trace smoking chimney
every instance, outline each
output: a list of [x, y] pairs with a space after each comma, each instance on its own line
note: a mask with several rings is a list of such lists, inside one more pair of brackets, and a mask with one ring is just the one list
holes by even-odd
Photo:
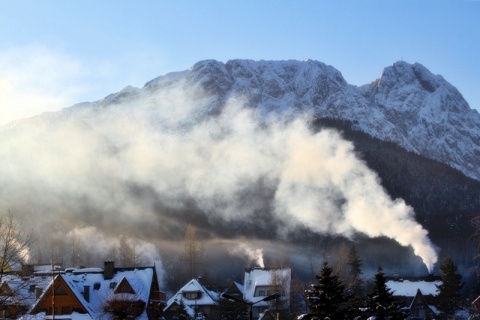
[[113, 278], [114, 272], [114, 261], [105, 261], [104, 264], [104, 278], [105, 280], [109, 280]]

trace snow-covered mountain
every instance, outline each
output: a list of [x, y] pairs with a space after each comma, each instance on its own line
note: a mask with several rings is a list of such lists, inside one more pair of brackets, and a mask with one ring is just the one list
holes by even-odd
[[190, 70], [163, 75], [149, 82], [141, 89], [128, 87], [118, 93], [110, 95], [103, 100], [81, 106], [106, 106], [129, 100], [133, 101], [141, 94], [166, 91], [181, 87], [196, 106], [185, 121], [199, 121], [220, 111], [232, 98], [240, 100], [247, 107], [255, 109], [266, 115], [272, 112], [295, 118], [299, 113], [307, 113], [320, 118], [346, 119], [354, 123], [354, 128], [382, 140], [396, 143], [407, 150], [447, 164], [469, 176], [480, 180], [480, 114], [469, 106], [459, 91], [441, 76], [432, 74], [428, 69], [418, 63], [411, 64], [401, 61], [385, 68], [380, 78], [367, 85], [358, 87], [347, 83], [340, 72], [333, 67], [317, 61], [268, 61], [232, 60], [225, 63], [213, 60], [197, 62]]

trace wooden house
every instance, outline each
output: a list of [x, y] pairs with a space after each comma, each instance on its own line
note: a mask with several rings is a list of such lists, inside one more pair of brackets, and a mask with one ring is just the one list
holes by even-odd
[[158, 319], [164, 306], [165, 294], [160, 292], [155, 267], [115, 268], [113, 262], [107, 261], [103, 268], [88, 268], [67, 270], [62, 274], [58, 274], [35, 303], [30, 312], [31, 318], [38, 319], [48, 319], [61, 316], [71, 319], [98, 319], [106, 316], [123, 318], [128, 317], [134, 317], [138, 319]]
[[426, 319], [435, 319], [436, 315], [436, 314], [432, 308], [427, 302], [426, 298], [425, 297], [420, 290], [421, 289], [417, 289], [417, 293], [408, 307], [409, 312], [409, 316], [413, 318]]
[[29, 310], [31, 305], [35, 302], [36, 297], [40, 295], [51, 280], [51, 277], [36, 276], [24, 277], [14, 273], [5, 275], [1, 278], [0, 289], [0, 317], [5, 318], [18, 318], [23, 315]]

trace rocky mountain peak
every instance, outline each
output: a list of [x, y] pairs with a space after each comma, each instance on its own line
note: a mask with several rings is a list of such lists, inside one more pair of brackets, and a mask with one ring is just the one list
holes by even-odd
[[397, 62], [383, 70], [382, 76], [371, 84], [360, 87], [349, 85], [338, 70], [321, 62], [311, 60], [301, 61], [292, 60], [276, 61], [231, 60], [225, 63], [207, 59], [196, 64], [190, 69], [189, 80], [196, 84], [201, 83], [206, 91], [217, 96], [217, 102], [225, 103], [231, 96], [241, 97], [247, 106], [266, 112], [312, 112], [318, 117], [329, 117], [349, 120], [353, 122], [356, 128], [383, 140], [394, 142], [408, 150], [448, 164], [472, 177], [480, 178], [480, 162], [475, 154], [480, 153], [480, 117], [477, 111], [471, 109], [459, 91], [440, 75], [435, 75], [420, 63]]

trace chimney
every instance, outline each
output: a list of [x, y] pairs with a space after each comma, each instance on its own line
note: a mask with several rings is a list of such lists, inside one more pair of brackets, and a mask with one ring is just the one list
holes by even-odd
[[104, 278], [105, 280], [109, 280], [113, 278], [114, 272], [114, 261], [105, 261], [104, 264]]
[[36, 287], [35, 290], [35, 299], [39, 299], [41, 296], [43, 292], [43, 289], [40, 287]]
[[89, 302], [90, 292], [90, 287], [89, 285], [85, 285], [84, 287], [84, 291], [83, 293], [84, 299], [88, 302]]
[[33, 274], [34, 270], [34, 266], [32, 265], [22, 265], [22, 275], [25, 276], [29, 276]]

